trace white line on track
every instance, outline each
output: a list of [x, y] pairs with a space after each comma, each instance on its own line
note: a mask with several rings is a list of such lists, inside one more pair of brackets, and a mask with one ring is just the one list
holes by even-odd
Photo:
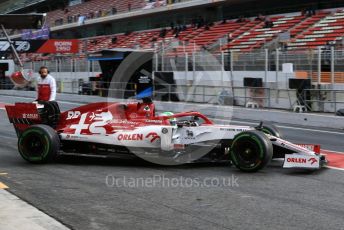
[[[323, 130], [313, 129], [305, 128], [301, 128], [289, 126], [277, 125], [275, 126], [286, 129], [299, 130], [301, 130], [315, 132], [325, 133], [332, 134], [344, 135], [344, 132], [329, 131]], [[234, 120], [231, 120], [235, 123], [244, 124], [256, 125], [259, 123], [257, 122], [246, 122]], [[213, 120], [224, 121], [228, 122], [228, 121], [221, 119], [211, 119]]]
[[[84, 105], [85, 103], [70, 102], [68, 101], [59, 101], [57, 102], [65, 104], [78, 105]], [[31, 99], [31, 101], [35, 100], [32, 98], [24, 97], [16, 96], [0, 95], [2, 97], [18, 98], [23, 99], [27, 99], [25, 100]]]
[[[343, 152], [339, 152], [330, 150], [324, 150], [324, 151], [335, 154], [340, 154], [344, 155], [344, 153]], [[326, 154], [326, 153], [325, 152], [325, 154]]]
[[[284, 114], [282, 113], [286, 114], [290, 112], [286, 111], [282, 111], [274, 110], [264, 109], [260, 109], [260, 111], [269, 112], [280, 113]], [[330, 119], [331, 117], [335, 117], [334, 116], [323, 114], [308, 114], [308, 115], [320, 117], [326, 117]], [[256, 109], [248, 108], [244, 108], [245, 110], [249, 110], [256, 111]], [[243, 110], [242, 107], [241, 110]]]
[[63, 101], [57, 101], [60, 103], [65, 104], [78, 105], [84, 105], [84, 103], [71, 102]]
[[334, 169], [335, 170], [344, 171], [344, 169], [342, 168], [335, 167], [331, 166], [325, 166], [325, 168]]

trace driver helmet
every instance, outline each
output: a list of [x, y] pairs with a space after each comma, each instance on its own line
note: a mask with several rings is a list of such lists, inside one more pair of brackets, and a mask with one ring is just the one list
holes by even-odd
[[[161, 116], [172, 116], [175, 114], [171, 112], [164, 112], [159, 115]], [[177, 121], [177, 119], [176, 118], [173, 118], [169, 119], [171, 125], [174, 126], [176, 125]]]

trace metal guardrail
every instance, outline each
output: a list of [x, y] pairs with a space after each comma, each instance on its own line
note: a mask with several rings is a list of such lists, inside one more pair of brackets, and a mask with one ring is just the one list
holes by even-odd
[[[153, 100], [174, 101], [176, 97], [180, 101], [207, 104], [231, 105], [244, 106], [249, 102], [256, 102], [260, 108], [281, 108], [293, 110], [293, 106], [298, 104], [297, 90], [289, 89], [275, 89], [263, 87], [232, 87], [210, 86], [193, 86], [191, 87], [187, 85], [164, 85], [159, 87], [161, 89], [154, 91]], [[336, 112], [340, 108], [344, 108], [344, 90], [319, 90], [313, 89], [303, 91], [304, 98], [306, 98], [307, 92], [312, 92], [312, 99], [302, 101], [305, 103], [311, 103], [313, 108], [320, 107], [316, 104], [323, 103], [334, 104], [332, 112]], [[94, 90], [98, 92], [98, 95], [103, 96], [108, 94], [108, 91], [133, 96], [135, 95], [136, 90], [126, 88], [134, 88], [134, 86], [126, 87], [127, 83], [113, 83], [112, 89], [107, 89], [99, 87], [93, 88], [84, 88], [84, 90]], [[319, 92], [326, 92], [332, 95], [331, 100], [317, 99], [314, 94], [319, 95]], [[283, 105], [279, 106], [273, 103], [273, 101], [280, 101], [284, 100]], [[324, 109], [313, 109], [310, 111], [319, 112], [329, 112]], [[227, 99], [225, 103], [221, 103], [222, 99]], [[222, 94], [225, 90], [227, 94]], [[342, 103], [343, 107], [338, 106]], [[76, 93], [81, 93], [80, 90]]]
[[[292, 110], [294, 105], [298, 105], [300, 103], [296, 90], [284, 89], [275, 89], [263, 87], [232, 87], [210, 86], [168, 85], [160, 85], [158, 90], [154, 91], [153, 99], [163, 101], [176, 101], [176, 97], [180, 101], [207, 104], [230, 105], [244, 106], [249, 102], [256, 102], [260, 108], [282, 108]], [[344, 108], [344, 90], [318, 89], [308, 89], [301, 92], [304, 99], [302, 103], [310, 104], [311, 111], [316, 112], [332, 112], [336, 113], [338, 109]], [[82, 85], [77, 81], [57, 81], [58, 93], [81, 94], [106, 96], [110, 93], [118, 93], [115, 95], [126, 95], [126, 97], [134, 97], [136, 91], [133, 83], [128, 84], [126, 83], [112, 83], [110, 89], [101, 87], [101, 85]], [[13, 84], [0, 84], [0, 89], [13, 89]], [[34, 90], [34, 86], [33, 87], [18, 90]], [[281, 104], [275, 102], [282, 101]]]
[[[160, 52], [155, 54], [153, 58], [153, 69], [156, 71], [183, 71], [187, 72], [194, 71], [271, 71], [281, 72], [283, 63], [292, 63], [295, 72], [304, 72], [310, 78], [315, 74], [321, 76], [321, 72], [328, 71], [333, 77], [337, 73], [344, 73], [344, 50], [335, 50], [332, 47], [331, 50], [320, 50], [289, 51], [273, 50], [261, 50], [245, 53], [234, 51], [215, 53], [204, 51], [189, 53], [179, 53], [175, 55], [167, 52]], [[36, 71], [43, 65], [48, 66], [51, 72], [60, 73], [72, 73], [77, 72], [94, 73], [101, 72], [100, 66], [98, 62], [92, 62], [85, 59], [79, 59], [60, 57], [54, 60], [50, 60], [30, 62], [26, 62], [24, 67]], [[319, 77], [312, 80], [321, 84], [322, 79]]]
[[[153, 99], [164, 101], [175, 101], [177, 97], [179, 101], [207, 104], [232, 105], [244, 106], [249, 102], [256, 102], [260, 108], [282, 108], [292, 110], [294, 105], [296, 105], [300, 102], [296, 90], [284, 89], [275, 89], [260, 87], [232, 87], [210, 86], [204, 86], [172, 85], [160, 85], [158, 90], [154, 91]], [[133, 83], [128, 84], [119, 82], [112, 83], [111, 88], [102, 88], [103, 82], [82, 85], [77, 81], [66, 81], [62, 82], [58, 81], [58, 93], [80, 94], [106, 96], [111, 92], [119, 93], [128, 97], [134, 97], [136, 91]], [[316, 89], [309, 89], [302, 92], [304, 98], [303, 103], [310, 104], [311, 111], [316, 112], [332, 112], [336, 113], [339, 108], [344, 108], [344, 90]], [[13, 89], [13, 84], [0, 84], [0, 89]], [[20, 89], [18, 90], [36, 90], [31, 86], [30, 88]], [[283, 105], [279, 105], [276, 101], [283, 101]]]
[[335, 50], [333, 46], [331, 49], [322, 49], [297, 51], [271, 50], [260, 50], [249, 52], [232, 51], [230, 50], [221, 52], [213, 53], [201, 49], [199, 52], [179, 53], [175, 55], [167, 53], [158, 53], [154, 59], [154, 66], [156, 71], [202, 71], [206, 70], [213, 71], [231, 70], [236, 71], [282, 71], [282, 65], [285, 63], [292, 63], [295, 71], [307, 72], [310, 77], [314, 73], [321, 73], [325, 68], [330, 69], [330, 72], [344, 72], [344, 50]]
[[86, 73], [101, 72], [101, 69], [98, 61], [89, 61], [86, 59], [80, 59], [62, 58], [58, 58], [60, 59], [53, 60], [37, 61], [29, 62], [25, 62], [24, 65], [24, 69], [31, 69], [37, 72], [41, 66], [46, 66], [49, 68], [50, 72], [68, 72], [66, 73], [73, 72], [84, 72]]
[[[336, 113], [339, 108], [344, 108], [344, 94], [344, 90], [319, 89], [308, 89], [303, 91], [304, 98], [311, 98], [309, 99], [305, 99], [304, 102], [306, 103], [310, 103], [315, 106], [317, 107], [311, 111], [320, 112], [330, 112], [328, 111], [332, 109], [331, 113], [332, 112]], [[326, 108], [326, 104], [331, 105]], [[343, 105], [342, 107], [337, 106], [339, 105]]]

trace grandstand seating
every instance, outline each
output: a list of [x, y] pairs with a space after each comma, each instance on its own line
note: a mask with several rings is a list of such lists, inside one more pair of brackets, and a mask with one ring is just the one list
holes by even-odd
[[[218, 22], [208, 28], [203, 27], [199, 28], [195, 28], [188, 26], [185, 30], [180, 32], [177, 39], [172, 30], [168, 30], [164, 38], [159, 36], [159, 30], [154, 30], [139, 32], [134, 32], [128, 35], [115, 35], [117, 38], [117, 42], [113, 44], [110, 37], [106, 38], [99, 38], [97, 42], [89, 45], [87, 49], [93, 51], [101, 49], [105, 47], [110, 48], [130, 48], [149, 49], [156, 48], [153, 43], [158, 44], [164, 41], [167, 48], [170, 41], [178, 40], [179, 44], [168, 51], [174, 55], [184, 53], [189, 53], [206, 49], [212, 49], [215, 45], [226, 44], [221, 47], [222, 50], [234, 49], [232, 50], [250, 51], [257, 48], [261, 48], [264, 44], [276, 38], [278, 34], [286, 31], [290, 31], [295, 34], [306, 25], [311, 25], [327, 15], [322, 13], [309, 19], [302, 15], [296, 16], [277, 16], [270, 18], [274, 25], [270, 28], [264, 28], [265, 23], [263, 21], [249, 20], [242, 22], [231, 21], [224, 23]], [[231, 41], [227, 40], [230, 33]], [[222, 38], [221, 42], [218, 41]]]
[[116, 8], [116, 13], [120, 13], [127, 12], [131, 10], [140, 9], [145, 5], [145, 0], [91, 0], [81, 4], [67, 7], [63, 9], [56, 10], [48, 13], [48, 17], [47, 17], [49, 25], [52, 26], [58, 25], [60, 20], [63, 24], [72, 22], [76, 22], [79, 16], [84, 16], [87, 18], [95, 18], [109, 15], [114, 14], [113, 9]]
[[[182, 43], [182, 45], [175, 48], [174, 53], [178, 54], [187, 52], [188, 53], [201, 50], [202, 49], [207, 49], [205, 50], [211, 49], [211, 45], [215, 43], [219, 43], [219, 39], [222, 39], [222, 42], [227, 43], [229, 35], [234, 38], [241, 34], [245, 29], [250, 27], [250, 22], [242, 22], [238, 23], [234, 21], [223, 23], [215, 23], [215, 25], [211, 26], [210, 25], [208, 29], [202, 28], [193, 31], [187, 31], [184, 33], [189, 35], [180, 34], [178, 38]], [[188, 28], [191, 29], [193, 28]]]
[[[289, 31], [293, 39], [289, 46], [289, 50], [297, 47], [301, 47], [313, 48], [317, 46], [326, 44], [327, 41], [339, 40], [344, 33], [344, 12], [338, 12], [331, 14], [330, 12], [322, 11], [315, 15], [308, 17], [303, 15], [289, 16], [275, 16], [270, 19], [273, 23], [272, 28], [265, 28], [265, 21], [249, 20], [242, 22], [231, 21], [224, 23], [218, 22], [208, 28], [203, 27], [199, 28], [188, 26], [185, 30], [180, 32], [176, 39], [172, 30], [167, 30], [165, 37], [159, 37], [160, 30], [151, 30], [138, 32], [134, 32], [128, 35], [122, 34], [98, 38], [96, 42], [88, 42], [87, 51], [94, 51], [106, 48], [123, 48], [146, 49], [157, 49], [163, 42], [171, 55], [178, 55], [185, 53], [197, 52], [203, 49], [211, 49], [222, 44], [221, 50], [227, 50], [252, 51], [253, 49], [262, 48], [263, 45], [277, 38], [278, 34]], [[305, 44], [304, 39], [309, 39], [316, 42]], [[172, 41], [177, 41], [178, 45], [168, 46]], [[117, 41], [113, 44], [112, 37], [116, 37]], [[316, 31], [321, 27], [320, 31], [326, 31], [322, 33]], [[331, 26], [329, 30], [324, 27]], [[229, 33], [231, 38], [228, 40]]]
[[332, 42], [341, 40], [344, 35], [344, 11], [340, 9], [340, 11], [330, 14], [323, 13], [322, 15], [325, 16], [312, 25], [308, 27], [308, 29], [304, 28], [305, 30], [297, 35], [295, 37], [288, 45], [289, 49], [297, 49], [314, 48], [324, 46]]
[[[245, 51], [250, 51], [261, 48], [273, 41], [277, 41], [278, 34], [285, 32], [290, 32], [291, 37], [291, 41], [288, 45], [288, 49], [314, 48], [325, 45], [329, 42], [337, 41], [343, 38], [344, 32], [344, 10], [338, 10], [336, 11], [320, 11], [311, 16], [300, 14], [302, 13], [276, 16], [271, 16], [272, 26], [266, 27], [264, 20], [246, 19], [242, 21], [234, 20], [223, 22], [218, 22], [197, 28], [193, 25], [183, 26], [183, 29], [176, 35], [175, 31], [171, 29], [166, 29], [164, 36], [160, 36], [163, 28], [143, 31], [138, 31], [125, 34], [117, 34], [84, 39], [80, 44], [81, 53], [98, 51], [103, 49], [112, 48], [124, 48], [158, 50], [164, 49], [167, 54], [174, 55], [182, 55], [186, 53], [196, 52], [204, 49], [212, 52], [232, 50]], [[91, 11], [93, 12], [111, 9], [110, 5], [116, 7], [119, 12], [128, 10], [128, 2], [130, 1], [132, 5], [132, 9], [137, 8], [142, 8], [142, 4], [146, 4], [144, 0], [138, 0], [134, 1], [126, 0], [101, 0], [101, 4], [95, 0], [90, 0], [84, 4], [68, 7], [68, 12], [60, 10], [50, 13], [50, 16], [54, 14], [56, 15], [49, 18], [51, 22], [61, 17], [65, 19], [70, 13], [77, 14], [83, 14]]]
[[300, 33], [304, 32], [306, 30], [316, 23], [318, 22], [326, 16], [330, 14], [330, 12], [325, 11], [321, 11], [316, 14], [308, 17], [295, 27], [294, 28], [290, 30], [291, 36], [294, 37]]
[[270, 20], [274, 25], [271, 27], [266, 27], [264, 21], [260, 22], [254, 26], [254, 24], [252, 29], [244, 33], [236, 39], [221, 49], [228, 49], [244, 51], [250, 51], [257, 48], [261, 48], [265, 44], [271, 41], [277, 37], [281, 33], [285, 32], [289, 30], [296, 25], [302, 22], [306, 17], [301, 15], [299, 16], [276, 16], [271, 18]]

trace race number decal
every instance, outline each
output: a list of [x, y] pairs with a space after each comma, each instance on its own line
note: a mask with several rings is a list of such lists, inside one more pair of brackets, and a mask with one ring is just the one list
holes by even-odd
[[80, 111], [68, 111], [66, 120], [68, 120], [75, 119], [80, 117], [81, 113]]
[[[104, 127], [108, 122], [108, 121], [113, 119], [111, 112], [104, 112], [99, 114], [92, 113], [89, 117], [88, 115], [90, 114], [86, 113], [82, 114], [81, 116], [78, 124], [74, 124], [70, 126], [71, 129], [75, 129], [75, 130], [74, 134], [78, 135], [83, 134], [95, 134], [106, 135], [107, 133], [106, 129]], [[72, 116], [75, 116], [75, 112], [74, 115]]]

